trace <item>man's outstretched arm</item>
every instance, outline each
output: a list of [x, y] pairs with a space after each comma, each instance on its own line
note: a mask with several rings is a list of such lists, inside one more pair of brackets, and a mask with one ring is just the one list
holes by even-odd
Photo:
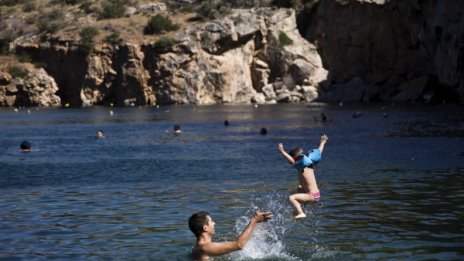
[[272, 219], [273, 215], [269, 212], [265, 212], [257, 211], [252, 218], [250, 222], [247, 227], [235, 241], [227, 242], [217, 242], [219, 243], [211, 242], [200, 245], [200, 249], [204, 255], [218, 255], [227, 254], [231, 252], [243, 249], [250, 238], [255, 228], [257, 223], [264, 222], [268, 221], [268, 220]]

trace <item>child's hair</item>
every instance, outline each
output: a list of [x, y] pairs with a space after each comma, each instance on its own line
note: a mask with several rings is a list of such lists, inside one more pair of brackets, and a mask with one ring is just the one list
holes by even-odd
[[302, 148], [298, 147], [294, 147], [293, 149], [289, 151], [289, 155], [293, 158], [297, 157], [298, 156], [304, 152]]

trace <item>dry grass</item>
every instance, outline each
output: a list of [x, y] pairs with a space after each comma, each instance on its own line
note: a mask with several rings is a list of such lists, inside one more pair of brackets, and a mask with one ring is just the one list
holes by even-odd
[[[143, 35], [143, 29], [147, 24], [151, 16], [147, 15], [137, 14], [130, 17], [126, 17], [115, 19], [98, 20], [98, 11], [101, 6], [102, 0], [91, 1], [92, 5], [91, 9], [97, 11], [93, 13], [87, 14], [77, 5], [66, 5], [52, 4], [50, 0], [30, 0], [35, 3], [36, 9], [29, 12], [24, 12], [23, 4], [9, 7], [4, 5], [0, 7], [1, 20], [10, 17], [14, 17], [25, 20], [27, 25], [33, 28], [36, 21], [41, 17], [57, 9], [64, 14], [63, 21], [59, 21], [60, 28], [53, 35], [63, 40], [78, 41], [79, 33], [84, 27], [91, 26], [97, 28], [99, 33], [95, 40], [96, 44], [98, 45], [104, 42], [106, 38], [114, 32], [118, 32], [120, 37], [124, 41], [128, 41], [136, 43], [146, 42], [154, 42], [161, 37], [173, 37], [176, 32], [169, 32], [162, 35]], [[174, 15], [168, 12], [168, 16], [177, 24], [181, 26], [179, 30], [184, 30], [194, 25], [199, 22], [191, 22], [191, 19], [195, 17], [196, 13], [178, 13]], [[151, 3], [154, 1], [146, 0], [129, 0], [130, 6], [137, 6], [144, 3]], [[18, 36], [21, 35], [21, 30], [13, 32]], [[0, 27], [0, 38], [5, 34]], [[31, 31], [30, 27], [29, 29], [23, 31]], [[37, 28], [35, 33], [39, 33]]]

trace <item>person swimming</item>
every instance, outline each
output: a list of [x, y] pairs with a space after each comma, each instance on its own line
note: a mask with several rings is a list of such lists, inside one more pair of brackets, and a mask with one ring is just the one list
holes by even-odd
[[28, 152], [32, 151], [32, 147], [30, 142], [26, 140], [25, 140], [21, 142], [20, 147], [21, 151], [24, 152]]
[[177, 134], [182, 133], [180, 125], [176, 124], [175, 124], [173, 128], [174, 128], [174, 133]]
[[105, 138], [105, 136], [103, 130], [98, 130], [96, 134], [96, 137], [99, 138]]

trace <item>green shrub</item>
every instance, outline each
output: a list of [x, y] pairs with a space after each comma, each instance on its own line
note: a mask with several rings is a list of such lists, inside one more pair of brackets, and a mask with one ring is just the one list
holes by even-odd
[[227, 15], [231, 13], [231, 9], [229, 4], [211, 0], [207, 0], [209, 1], [204, 1], [198, 6], [196, 10], [197, 14], [201, 16], [202, 17], [213, 19], [219, 16], [220, 15]]
[[7, 55], [11, 52], [9, 52], [9, 48], [10, 40], [6, 39], [0, 39], [0, 55]]
[[210, 35], [208, 31], [203, 31], [205, 32], [202, 32], [200, 36], [201, 36], [201, 41], [204, 42], [209, 42], [211, 39]]
[[24, 13], [25, 12], [31, 12], [37, 9], [37, 7], [35, 3], [36, 2], [29, 2], [24, 4], [22, 9]]
[[150, 21], [147, 24], [144, 29], [144, 34], [159, 34], [163, 32], [172, 31], [179, 29], [179, 25], [173, 23], [171, 19], [169, 17], [158, 14], [156, 15], [151, 17]]
[[83, 28], [79, 34], [81, 39], [80, 40], [80, 49], [86, 53], [90, 53], [94, 49], [95, 45], [94, 39], [98, 34], [99, 33], [97, 28], [89, 26], [90, 27], [87, 27]]
[[13, 6], [26, 3], [30, 1], [31, 0], [0, 0], [0, 6]]
[[59, 31], [59, 29], [63, 28], [63, 24], [59, 22], [54, 21], [50, 22], [46, 20], [42, 19], [39, 19], [38, 23], [37, 21], [37, 26], [40, 32], [45, 32], [53, 34]]
[[28, 75], [28, 70], [25, 69], [25, 68], [18, 66], [12, 66], [8, 67], [8, 72], [12, 77], [17, 78], [23, 79], [27, 77]]
[[119, 44], [120, 41], [120, 39], [121, 41], [119, 32], [115, 31], [113, 32], [105, 38], [106, 42], [107, 42], [114, 45]]
[[278, 7], [289, 8], [296, 8], [301, 4], [301, 0], [273, 0], [270, 4]]
[[74, 5], [82, 3], [85, 0], [52, 0], [51, 3], [54, 4], [70, 5]]
[[168, 37], [162, 37], [155, 43], [155, 47], [160, 48], [169, 48], [175, 45], [177, 41], [175, 39]]
[[59, 9], [55, 9], [46, 14], [41, 16], [37, 22], [37, 26], [40, 32], [56, 33], [58, 31], [65, 26], [64, 15], [63, 11]]
[[32, 60], [31, 56], [26, 53], [20, 53], [22, 54], [17, 54], [16, 56], [17, 60], [21, 63], [28, 63], [32, 62]]
[[111, 19], [123, 17], [125, 10], [125, 1], [121, 0], [107, 0], [102, 3], [102, 10], [100, 14], [100, 19]]
[[285, 32], [281, 31], [279, 34], [279, 41], [282, 46], [289, 45], [293, 43], [293, 41]]

